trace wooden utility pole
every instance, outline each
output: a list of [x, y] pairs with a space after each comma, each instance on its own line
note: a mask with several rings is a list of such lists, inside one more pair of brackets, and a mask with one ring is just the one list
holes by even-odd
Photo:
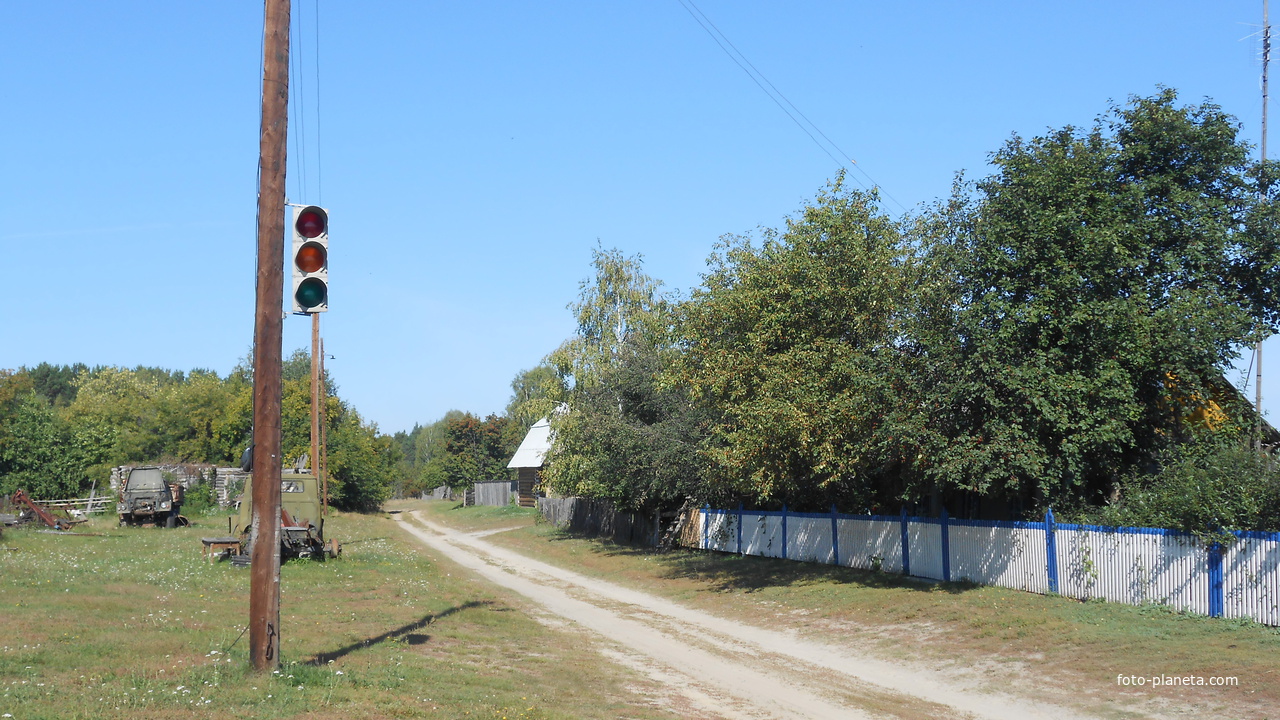
[[253, 433], [253, 503], [249, 638], [252, 668], [260, 672], [270, 671], [279, 665], [280, 629], [280, 542], [282, 445], [281, 398], [284, 227], [289, 55], [290, 0], [266, 0], [264, 18], [264, 69], [260, 134], [256, 299], [254, 344]]
[[320, 386], [322, 379], [320, 351], [320, 313], [311, 313], [312, 335], [311, 364], [311, 468], [318, 481], [320, 477], [320, 404], [321, 390]]
[[[1268, 12], [1268, 0], [1264, 0], [1263, 47], [1262, 76], [1262, 118], [1260, 151], [1262, 164], [1266, 164], [1267, 156], [1267, 121], [1268, 99], [1268, 74], [1270, 43], [1270, 30]], [[1255, 347], [1255, 408], [1257, 416], [1256, 421], [1255, 441], [1257, 450], [1261, 450], [1262, 438], [1262, 340], [1260, 336]]]
[[[327, 487], [327, 437], [326, 406], [327, 393], [321, 396], [320, 417], [320, 453], [321, 453], [319, 462], [322, 493], [322, 516], [327, 517], [328, 500]], [[320, 369], [321, 377], [324, 378], [324, 366], [325, 354], [323, 340], [320, 340]], [[328, 390], [322, 386], [322, 392]]]

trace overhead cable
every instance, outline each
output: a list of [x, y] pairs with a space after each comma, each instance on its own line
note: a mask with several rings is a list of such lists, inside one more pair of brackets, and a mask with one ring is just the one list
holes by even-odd
[[[854, 180], [867, 189], [879, 188], [879, 184], [798, 108], [746, 57], [692, 0], [678, 0], [682, 6], [717, 45], [818, 147], [842, 169], [856, 169], [871, 185], [861, 182], [855, 176]], [[905, 211], [905, 207], [885, 191], [879, 190], [883, 195]], [[826, 144], [819, 140], [819, 135]]]

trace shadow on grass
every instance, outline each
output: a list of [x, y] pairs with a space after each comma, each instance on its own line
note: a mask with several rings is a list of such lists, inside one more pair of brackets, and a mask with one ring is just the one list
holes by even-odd
[[663, 578], [694, 580], [707, 584], [710, 590], [752, 592], [767, 588], [798, 586], [820, 583], [839, 583], [874, 589], [898, 588], [923, 592], [941, 592], [959, 594], [982, 587], [969, 581], [947, 582], [904, 576], [899, 574], [797, 561], [681, 548], [663, 551], [651, 547], [625, 545], [595, 536], [559, 529], [547, 538], [550, 542], [585, 540], [592, 552], [603, 556], [656, 560], [660, 574]]
[[304, 664], [314, 666], [323, 666], [358, 650], [391, 640], [403, 640], [411, 646], [422, 645], [430, 640], [430, 635], [416, 632], [438, 620], [464, 610], [492, 605], [493, 601], [471, 601], [438, 613], [429, 614], [418, 620], [374, 637], [361, 640], [336, 650], [317, 654]]

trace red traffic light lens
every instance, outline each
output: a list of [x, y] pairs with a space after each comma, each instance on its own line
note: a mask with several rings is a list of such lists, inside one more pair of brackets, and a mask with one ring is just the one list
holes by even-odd
[[316, 209], [308, 209], [301, 212], [295, 224], [295, 228], [298, 234], [306, 238], [313, 238], [317, 237], [325, 232], [327, 219], [322, 212]]
[[318, 243], [306, 243], [297, 250], [294, 259], [295, 266], [304, 273], [314, 273], [324, 268], [327, 260], [327, 250]]

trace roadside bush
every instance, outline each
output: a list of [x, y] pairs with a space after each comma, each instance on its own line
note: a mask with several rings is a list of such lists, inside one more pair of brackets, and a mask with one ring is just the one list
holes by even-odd
[[182, 513], [187, 516], [216, 514], [219, 510], [215, 488], [213, 482], [202, 482], [189, 488], [186, 493]]
[[1090, 520], [1099, 524], [1172, 528], [1192, 533], [1207, 541], [1230, 541], [1229, 530], [1280, 531], [1280, 464], [1273, 455], [1259, 452], [1235, 439], [1207, 439], [1169, 449], [1159, 458], [1160, 466], [1155, 474], [1131, 475], [1122, 482], [1119, 500], [1096, 511]]

